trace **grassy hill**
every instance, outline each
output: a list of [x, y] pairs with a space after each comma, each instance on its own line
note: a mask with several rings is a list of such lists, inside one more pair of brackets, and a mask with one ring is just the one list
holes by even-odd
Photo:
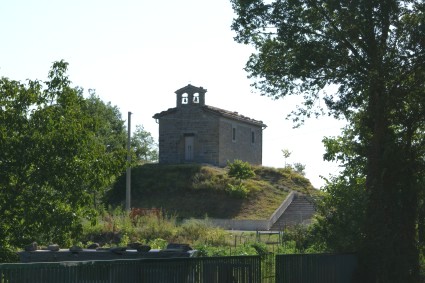
[[[242, 197], [233, 193], [228, 188], [228, 183], [235, 183], [235, 179], [228, 177], [226, 168], [221, 168], [208, 165], [199, 165], [195, 164], [185, 165], [171, 165], [145, 164], [132, 169], [131, 190], [132, 194], [131, 207], [162, 208], [169, 214], [173, 214], [179, 218], [202, 218], [206, 216], [213, 218], [252, 219], [266, 219], [270, 216], [286, 197], [291, 190], [299, 191], [304, 193], [313, 194], [317, 192], [312, 186], [309, 180], [288, 168], [278, 169], [267, 167], [253, 167], [256, 176], [243, 182], [249, 190], [248, 196]], [[125, 204], [125, 174], [119, 178], [114, 186], [106, 195], [105, 200], [107, 204], [116, 205]]]

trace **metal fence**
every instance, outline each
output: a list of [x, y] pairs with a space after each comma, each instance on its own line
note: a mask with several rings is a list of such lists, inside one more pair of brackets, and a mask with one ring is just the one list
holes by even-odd
[[230, 256], [232, 257], [179, 258], [157, 259], [121, 260], [41, 263], [30, 263], [0, 264], [0, 283], [46, 283], [55, 282], [72, 283], [76, 282], [81, 283], [141, 282], [152, 283], [184, 282], [191, 283], [217, 283], [226, 282], [255, 283], [261, 283], [261, 264], [259, 256]]
[[276, 257], [274, 253], [270, 253], [262, 255], [261, 256], [261, 282], [264, 283], [275, 283], [275, 259]]
[[307, 283], [312, 282], [341, 283], [350, 282], [357, 266], [357, 257], [353, 254], [315, 254], [275, 255], [272, 253], [260, 256], [240, 256], [184, 258], [143, 259], [65, 262], [43, 263], [20, 263], [0, 264], [0, 283], [46, 283], [55, 282], [72, 283], [76, 282], [83, 283], [141, 282], [152, 283], [184, 283], [218, 283], [225, 282], [254, 283], [269, 283], [273, 282], [280, 283]]
[[294, 282], [301, 283], [347, 283], [352, 282], [353, 276], [357, 266], [357, 256], [354, 254], [293, 254], [289, 255], [276, 255], [276, 270], [275, 274], [276, 278], [276, 283], [290, 283]]

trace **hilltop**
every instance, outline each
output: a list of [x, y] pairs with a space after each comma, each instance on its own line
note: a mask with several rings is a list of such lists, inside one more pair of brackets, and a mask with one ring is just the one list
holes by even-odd
[[[143, 164], [132, 169], [131, 191], [132, 195], [131, 206], [145, 208], [161, 208], [167, 212], [180, 218], [201, 218], [205, 217], [239, 219], [267, 219], [283, 201], [291, 190], [297, 191], [307, 194], [315, 194], [319, 192], [315, 190], [308, 179], [289, 168], [276, 168], [257, 166], [252, 167], [255, 173], [254, 177], [244, 182], [249, 191], [248, 195], [244, 197], [233, 193], [228, 190], [228, 184], [235, 181], [227, 175], [227, 169], [208, 165], [189, 164], [177, 165]], [[125, 173], [117, 181], [111, 190], [106, 193], [105, 204], [116, 205], [125, 204]]]

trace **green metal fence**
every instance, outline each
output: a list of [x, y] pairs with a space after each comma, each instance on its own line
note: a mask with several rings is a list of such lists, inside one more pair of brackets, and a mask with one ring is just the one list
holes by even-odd
[[196, 283], [218, 283], [225, 282], [254, 283], [261, 282], [260, 256], [233, 256], [235, 257], [191, 258], [144, 259], [134, 260], [119, 260], [43, 263], [30, 263], [0, 264], [0, 283], [48, 283], [52, 282], [71, 283], [101, 283], [124, 282], [128, 283], [137, 282], [158, 283], [179, 282]]
[[278, 255], [268, 254], [263, 256], [241, 256], [219, 257], [144, 259], [65, 262], [43, 263], [20, 263], [0, 264], [0, 283], [46, 283], [55, 282], [72, 283], [76, 282], [83, 283], [140, 282], [155, 283], [178, 283], [182, 282], [193, 283], [220, 283], [225, 282], [254, 283], [260, 282], [293, 283], [307, 283], [311, 282], [318, 283], [324, 282], [329, 283], [347, 283], [352, 281], [352, 277], [357, 266], [357, 257], [353, 254], [313, 254], [291, 255]]
[[261, 258], [261, 282], [264, 283], [275, 283], [275, 259], [276, 257], [274, 253], [268, 253], [260, 256]]
[[295, 282], [300, 283], [347, 283], [352, 282], [353, 276], [357, 266], [357, 256], [354, 254], [299, 254], [295, 255], [276, 255], [276, 283], [291, 283]]

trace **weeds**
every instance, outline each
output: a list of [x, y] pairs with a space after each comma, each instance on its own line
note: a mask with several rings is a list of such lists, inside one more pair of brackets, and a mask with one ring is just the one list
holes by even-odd
[[[139, 216], [136, 221], [130, 217], [129, 213], [119, 208], [102, 212], [97, 222], [93, 227], [88, 221], [83, 223], [83, 233], [81, 239], [78, 239], [81, 243], [86, 244], [96, 242], [103, 246], [126, 246], [130, 243], [137, 242], [151, 246], [154, 249], [164, 249], [168, 243], [186, 243], [197, 249], [200, 255], [209, 256], [252, 255], [258, 255], [265, 256], [271, 252], [284, 254], [295, 253], [316, 252], [315, 247], [311, 245], [309, 234], [309, 230], [303, 226], [297, 226], [285, 231], [282, 241], [271, 239], [267, 239], [279, 244], [270, 245], [263, 242], [257, 238], [255, 232], [230, 232], [213, 226], [209, 223], [207, 217], [203, 220], [195, 219], [190, 219], [178, 224], [177, 216], [149, 215]], [[277, 237], [279, 235], [271, 235]]]

